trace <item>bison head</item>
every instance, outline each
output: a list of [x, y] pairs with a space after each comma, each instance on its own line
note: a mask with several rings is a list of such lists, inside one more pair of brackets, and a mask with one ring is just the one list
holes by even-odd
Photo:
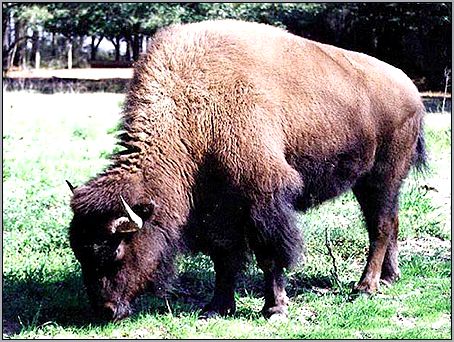
[[162, 276], [162, 272], [157, 272], [158, 268], [163, 266], [167, 258], [161, 241], [166, 240], [159, 227], [150, 221], [155, 205], [154, 203], [138, 204], [131, 207], [122, 196], [118, 195], [118, 204], [119, 211], [97, 211], [93, 213], [81, 213], [75, 210], [73, 219], [70, 226], [70, 244], [77, 259], [81, 265], [84, 282], [91, 303], [95, 312], [103, 318], [117, 320], [127, 317], [130, 313], [130, 302], [138, 294], [147, 288], [155, 289], [160, 287], [157, 274]]

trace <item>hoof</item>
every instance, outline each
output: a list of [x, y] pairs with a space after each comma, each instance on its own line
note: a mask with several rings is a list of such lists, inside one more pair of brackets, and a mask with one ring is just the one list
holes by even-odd
[[220, 305], [214, 305], [210, 303], [203, 308], [202, 312], [199, 317], [199, 319], [206, 319], [220, 317], [233, 316], [236, 310], [235, 302], [234, 304], [230, 303], [227, 305], [218, 306]]
[[282, 317], [287, 317], [288, 315], [288, 311], [287, 306], [281, 305], [280, 306], [276, 306], [269, 308], [263, 308], [262, 313], [265, 318], [270, 320], [273, 318], [274, 322]]
[[378, 283], [376, 286], [372, 286], [368, 283], [361, 283], [355, 286], [354, 286], [349, 296], [349, 301], [351, 301], [355, 300], [359, 298], [369, 298], [373, 295], [378, 291]]
[[284, 313], [275, 313], [268, 318], [268, 322], [272, 323], [283, 323], [288, 322], [288, 315]]
[[400, 272], [397, 273], [389, 275], [382, 275], [381, 279], [380, 280], [380, 284], [382, 284], [386, 286], [390, 286], [391, 285], [395, 282], [400, 278]]
[[348, 301], [352, 302], [353, 301], [360, 298], [368, 298], [372, 297], [373, 294], [368, 292], [358, 291], [357, 291], [354, 289], [350, 294], [348, 298]]
[[360, 293], [359, 294], [363, 293], [364, 294], [371, 295], [375, 293], [379, 290], [379, 281], [369, 282], [363, 281], [353, 287], [352, 294]]
[[352, 290], [351, 293], [352, 294], [363, 295], [370, 296], [376, 292], [378, 291], [376, 290], [365, 289], [360, 287], [355, 286]]
[[395, 281], [392, 281], [388, 279], [380, 279], [380, 285], [383, 285], [385, 287], [390, 287], [393, 283]]
[[200, 320], [205, 320], [213, 318], [218, 318], [222, 316], [217, 312], [212, 310], [208, 311], [205, 311], [200, 314], [198, 318]]

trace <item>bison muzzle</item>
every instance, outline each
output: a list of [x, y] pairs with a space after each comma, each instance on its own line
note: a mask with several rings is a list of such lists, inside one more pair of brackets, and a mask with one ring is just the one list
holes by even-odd
[[70, 228], [70, 244], [81, 265], [83, 277], [91, 303], [107, 319], [121, 319], [130, 314], [130, 302], [139, 294], [147, 290], [163, 294], [173, 273], [176, 254], [188, 251], [205, 253], [212, 258], [216, 275], [214, 295], [203, 311], [205, 316], [234, 314], [235, 310], [234, 294], [236, 281], [252, 252], [264, 274], [264, 316], [285, 315], [287, 310], [284, 271], [294, 266], [302, 252], [302, 237], [293, 217], [296, 210], [304, 210], [352, 189], [362, 209], [370, 240], [367, 263], [355, 291], [371, 293], [377, 290], [380, 281], [392, 284], [399, 276], [397, 243], [399, 188], [412, 165], [423, 166], [426, 158], [422, 128], [423, 106], [417, 89], [402, 71], [369, 56], [304, 39], [268, 25], [227, 20], [173, 26], [159, 31], [154, 37], [148, 51], [137, 64], [124, 107], [119, 143], [126, 148], [113, 156], [109, 167], [86, 184], [73, 189], [71, 204], [74, 215]]

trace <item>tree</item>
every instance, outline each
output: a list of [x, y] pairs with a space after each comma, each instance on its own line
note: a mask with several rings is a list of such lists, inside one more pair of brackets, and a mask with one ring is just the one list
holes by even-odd
[[328, 3], [319, 18], [317, 26], [326, 29], [319, 34], [320, 39], [339, 46], [370, 54], [391, 64], [401, 68], [414, 78], [420, 78], [426, 74], [426, 84], [421, 84], [422, 90], [426, 87], [435, 88], [441, 88], [444, 84], [444, 69], [451, 64], [451, 38], [451, 29], [452, 7], [450, 3], [344, 3], [340, 4]]
[[81, 3], [79, 6], [79, 12], [78, 14], [79, 18], [77, 34], [82, 37], [89, 36], [91, 41], [90, 46], [90, 60], [94, 61], [96, 58], [98, 48], [105, 35], [106, 23], [107, 25], [106, 9], [113, 4], [105, 3]]
[[[425, 76], [428, 87], [444, 88], [444, 71], [451, 66], [451, 44], [452, 5], [448, 3], [120, 3], [2, 3], [3, 51], [3, 65], [6, 69], [13, 63], [17, 66], [27, 64], [38, 66], [40, 50], [45, 50], [50, 60], [61, 60], [60, 55], [68, 54], [67, 61], [71, 60], [73, 51], [77, 65], [83, 59], [96, 60], [99, 46], [105, 38], [114, 45], [115, 61], [121, 60], [120, 45], [126, 42], [126, 60], [137, 60], [145, 42], [161, 27], [176, 23], [185, 23], [213, 19], [231, 18], [264, 23], [282, 27], [295, 34], [341, 47], [367, 53], [403, 69], [412, 77], [419, 78]], [[89, 53], [84, 53], [83, 44], [88, 39]], [[26, 46], [28, 42], [32, 42], [31, 49]]]
[[51, 13], [50, 18], [45, 23], [44, 28], [54, 34], [60, 34], [64, 36], [66, 40], [67, 62], [68, 68], [71, 68], [73, 59], [74, 46], [81, 47], [76, 38], [83, 38], [88, 35], [92, 27], [87, 18], [88, 17], [87, 12], [92, 4], [82, 3], [51, 3], [47, 4], [49, 13]]
[[[45, 22], [50, 17], [46, 7], [39, 4], [2, 3], [2, 10], [3, 46], [3, 68], [7, 69], [12, 65], [19, 67], [26, 65], [26, 48], [28, 39], [32, 41], [32, 56], [36, 68], [36, 58], [39, 58], [39, 48], [40, 32]], [[32, 36], [27, 35], [29, 28], [33, 32]]]
[[110, 3], [104, 8], [105, 18], [104, 29], [104, 33], [107, 39], [113, 44], [115, 52], [115, 61], [120, 61], [120, 45], [121, 41], [125, 36], [123, 25], [123, 3]]

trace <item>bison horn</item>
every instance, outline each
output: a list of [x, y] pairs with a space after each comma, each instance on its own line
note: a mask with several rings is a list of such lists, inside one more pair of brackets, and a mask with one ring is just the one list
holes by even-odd
[[75, 188], [68, 180], [65, 180], [70, 189], [73, 194], [74, 194]]
[[124, 209], [129, 219], [137, 225], [138, 229], [141, 229], [143, 226], [143, 220], [135, 213], [134, 212], [126, 202], [122, 196], [120, 195], [121, 202]]

